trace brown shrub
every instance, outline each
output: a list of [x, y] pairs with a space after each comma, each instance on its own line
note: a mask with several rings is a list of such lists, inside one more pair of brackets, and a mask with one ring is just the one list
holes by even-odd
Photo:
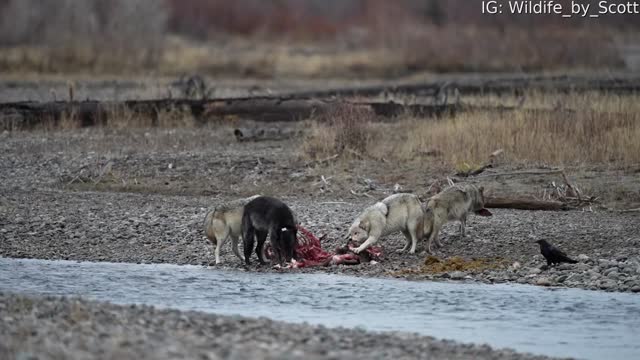
[[335, 155], [345, 155], [362, 157], [366, 155], [370, 144], [375, 135], [375, 132], [371, 125], [374, 115], [371, 109], [367, 107], [357, 106], [346, 104], [341, 104], [332, 108], [327, 112], [314, 117], [310, 134], [305, 139], [302, 146], [303, 154], [313, 159], [317, 159]]

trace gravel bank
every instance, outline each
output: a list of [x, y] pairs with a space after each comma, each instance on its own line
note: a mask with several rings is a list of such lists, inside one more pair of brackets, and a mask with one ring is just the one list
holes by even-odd
[[[0, 225], [0, 255], [5, 257], [119, 262], [213, 265], [212, 247], [202, 234], [202, 222], [209, 207], [223, 200], [219, 198], [100, 192], [75, 192], [52, 190], [15, 190], [2, 192], [4, 213]], [[453, 271], [441, 274], [411, 274], [395, 275], [415, 279], [452, 280], [476, 280], [484, 282], [515, 282], [546, 286], [563, 286], [612, 291], [640, 291], [640, 242], [637, 216], [605, 213], [559, 212], [536, 212], [497, 210], [491, 218], [470, 217], [467, 238], [459, 238], [456, 224], [447, 224], [442, 235], [444, 247], [436, 253], [441, 258], [456, 256], [467, 258], [504, 258], [508, 264], [520, 263], [514, 267], [476, 272]], [[323, 202], [308, 198], [283, 197], [298, 215], [302, 223], [317, 235], [328, 234], [324, 247], [331, 250], [339, 245], [353, 218], [371, 201], [351, 202]], [[325, 271], [360, 276], [391, 276], [397, 271], [420, 268], [426, 256], [424, 251], [413, 255], [394, 252], [403, 246], [405, 240], [398, 233], [380, 241], [386, 256], [380, 263], [297, 270], [290, 271]], [[564, 264], [552, 269], [540, 269], [545, 263], [534, 240], [540, 238], [547, 239], [581, 262], [574, 265]], [[243, 265], [231, 252], [228, 242], [222, 252], [223, 268], [239, 268]], [[273, 271], [268, 268], [255, 266], [254, 271]]]
[[[328, 177], [321, 181], [316, 168], [305, 165], [290, 152], [297, 144], [288, 142], [235, 143], [223, 129], [154, 129], [118, 131], [102, 129], [0, 134], [0, 246], [0, 255], [5, 257], [146, 263], [165, 263], [207, 265], [213, 261], [212, 249], [202, 233], [202, 223], [207, 210], [220, 202], [258, 193], [278, 196], [290, 204], [303, 224], [318, 236], [328, 234], [324, 246], [328, 251], [339, 246], [351, 222], [363, 208], [382, 198], [394, 182], [420, 178], [423, 183], [407, 183], [418, 190], [427, 187], [435, 175], [413, 171], [400, 164], [393, 174], [376, 173], [377, 165], [363, 161], [347, 180]], [[586, 212], [539, 212], [496, 210], [491, 218], [469, 217], [467, 238], [459, 238], [456, 223], [445, 226], [441, 235], [445, 247], [436, 251], [439, 258], [503, 258], [507, 264], [519, 263], [515, 267], [477, 272], [454, 271], [441, 274], [411, 274], [395, 275], [415, 279], [524, 283], [546, 286], [563, 286], [612, 291], [640, 291], [640, 213]], [[396, 234], [380, 241], [387, 256], [378, 264], [295, 270], [333, 272], [359, 276], [393, 276], [398, 271], [421, 268], [426, 256], [424, 252], [413, 255], [395, 253], [404, 243], [403, 236]], [[540, 270], [545, 263], [540, 254], [536, 239], [545, 239], [579, 260], [579, 264]], [[227, 246], [222, 251], [223, 267], [233, 269], [242, 266]], [[606, 180], [637, 181], [638, 173], [626, 173]], [[395, 178], [364, 186], [361, 178], [383, 179], [391, 175]], [[357, 192], [370, 191], [372, 198], [352, 195], [349, 188]], [[514, 186], [514, 182], [504, 183], [503, 188]], [[255, 267], [254, 271], [272, 271]]]
[[204, 359], [471, 359], [546, 359], [546, 357], [521, 354], [508, 350], [494, 350], [485, 345], [468, 345], [405, 333], [371, 333], [360, 330], [334, 329], [318, 326], [289, 324], [261, 318], [257, 319], [213, 315], [196, 312], [182, 312], [174, 310], [162, 310], [146, 306], [120, 306], [76, 299], [27, 297], [0, 293], [0, 358], [41, 359], [173, 359], [177, 358]]

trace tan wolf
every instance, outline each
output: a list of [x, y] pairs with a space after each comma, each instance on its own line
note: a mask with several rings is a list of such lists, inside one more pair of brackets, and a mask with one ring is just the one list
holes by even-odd
[[405, 251], [409, 249], [409, 253], [415, 253], [418, 240], [422, 239], [423, 221], [424, 216], [420, 201], [416, 195], [405, 193], [392, 195], [377, 203], [367, 208], [358, 216], [349, 229], [349, 238], [358, 243], [364, 241], [354, 252], [359, 253], [376, 243], [380, 237], [388, 235], [396, 232], [402, 232], [407, 240], [406, 244], [401, 251]]
[[442, 226], [449, 221], [460, 221], [460, 233], [463, 238], [465, 234], [466, 219], [469, 212], [473, 212], [478, 215], [483, 216], [492, 216], [491, 212], [484, 207], [484, 188], [469, 184], [466, 185], [454, 185], [433, 196], [428, 200], [425, 211], [424, 226], [424, 235], [428, 237], [427, 248], [428, 253], [432, 253], [432, 243], [435, 242], [438, 247], [443, 246], [438, 239], [438, 234]]
[[220, 250], [227, 238], [231, 237], [232, 243], [232, 251], [238, 258], [244, 261], [243, 255], [239, 252], [238, 245], [239, 239], [242, 235], [241, 227], [245, 204], [260, 196], [258, 194], [248, 198], [240, 199], [221, 204], [208, 212], [205, 218], [204, 227], [205, 235], [212, 243], [214, 247], [216, 265], [220, 263]]

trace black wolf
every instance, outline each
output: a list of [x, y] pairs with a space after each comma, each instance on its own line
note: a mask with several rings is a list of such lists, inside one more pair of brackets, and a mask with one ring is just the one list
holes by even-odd
[[257, 237], [257, 244], [256, 253], [261, 264], [265, 264], [263, 256], [263, 251], [264, 243], [268, 234], [270, 239], [273, 255], [271, 259], [272, 264], [278, 264], [283, 265], [295, 258], [295, 249], [297, 230], [295, 218], [290, 208], [283, 202], [273, 197], [261, 196], [251, 201], [245, 206], [242, 221], [242, 227], [244, 250], [245, 264], [250, 266], [250, 258], [254, 245], [254, 237]]

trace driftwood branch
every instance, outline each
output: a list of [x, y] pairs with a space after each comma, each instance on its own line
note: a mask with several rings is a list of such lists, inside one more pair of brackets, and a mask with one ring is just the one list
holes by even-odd
[[[197, 122], [204, 123], [212, 120], [243, 119], [264, 122], [289, 122], [307, 119], [313, 115], [327, 112], [339, 103], [333, 100], [289, 98], [285, 97], [255, 97], [250, 98], [216, 99], [193, 100], [187, 99], [165, 99], [116, 102], [84, 101], [72, 101], [0, 103], [0, 129], [17, 130], [30, 129], [43, 124], [57, 126], [63, 119], [75, 121], [77, 126], [86, 127], [106, 124], [110, 118], [127, 115], [137, 118], [151, 119], [151, 126], [157, 125], [159, 116], [164, 112], [177, 111], [191, 114]], [[368, 107], [378, 117], [392, 117], [404, 114], [426, 117], [454, 113], [463, 109], [457, 105], [409, 105], [397, 103], [351, 102], [350, 105]]]
[[636, 213], [636, 212], [640, 213], [640, 208], [638, 208], [634, 209], [620, 210], [617, 212], [622, 213]]
[[493, 164], [489, 163], [482, 166], [478, 168], [467, 170], [469, 171], [464, 171], [456, 173], [455, 176], [462, 177], [467, 177], [474, 176], [478, 175], [482, 173], [487, 169], [493, 167]]
[[504, 149], [499, 149], [490, 154], [488, 162], [482, 166], [477, 168], [473, 168], [465, 171], [461, 171], [455, 174], [456, 176], [461, 177], [465, 177], [476, 176], [484, 172], [486, 169], [494, 167], [498, 156], [504, 153]]
[[448, 80], [414, 83], [400, 83], [392, 84], [386, 83], [363, 86], [290, 93], [289, 96], [310, 97], [376, 96], [385, 93], [404, 93], [422, 96], [434, 97], [447, 89], [454, 89], [458, 93], [463, 95], [482, 94], [515, 94], [535, 89], [562, 92], [604, 91], [612, 93], [632, 93], [640, 91], [640, 84], [637, 77], [625, 76], [601, 78], [562, 75], [558, 76], [535, 76], [518, 75], [498, 78], [491, 76], [480, 78], [459, 79], [454, 81]]
[[529, 175], [546, 175], [563, 173], [565, 169], [554, 169], [556, 170], [542, 171], [524, 171], [514, 172], [502, 173], [488, 174], [477, 176], [477, 178], [482, 178], [495, 177], [506, 176]]
[[582, 195], [579, 189], [578, 189], [570, 183], [565, 173], [563, 171], [562, 176], [564, 181], [567, 188], [567, 189], [566, 193], [568, 197], [577, 197], [577, 201], [582, 201]]
[[559, 201], [542, 201], [529, 198], [516, 198], [494, 197], [485, 197], [485, 207], [490, 208], [503, 208], [525, 210], [552, 211], [566, 210], [570, 208], [567, 204]]
[[279, 128], [275, 127], [273, 128], [238, 128], [234, 130], [234, 135], [239, 142], [256, 141], [279, 140], [289, 139], [300, 135], [300, 131], [294, 129], [288, 128]]

